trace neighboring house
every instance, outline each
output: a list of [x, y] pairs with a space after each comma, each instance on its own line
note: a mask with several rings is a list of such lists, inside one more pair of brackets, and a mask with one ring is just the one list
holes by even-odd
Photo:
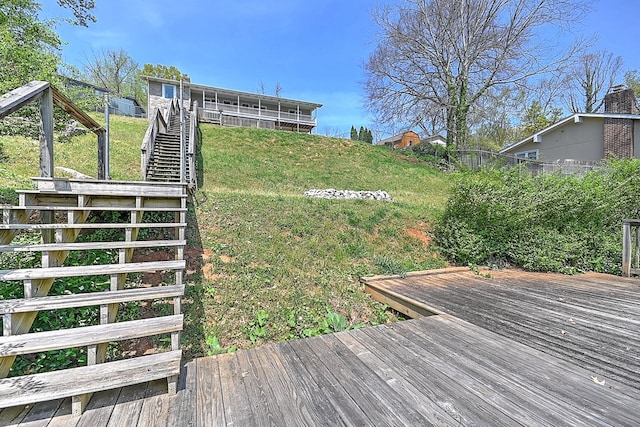
[[524, 159], [534, 159], [548, 161], [570, 160], [589, 161], [597, 161], [609, 158], [640, 158], [640, 116], [633, 90], [616, 87], [604, 98], [605, 113], [576, 113], [516, 143], [501, 150], [500, 154], [509, 154]]
[[[146, 117], [145, 110], [140, 105], [137, 100], [131, 97], [115, 97], [111, 95], [109, 97], [109, 112], [112, 114], [134, 117]], [[107, 89], [96, 86], [89, 83], [67, 77], [63, 77], [65, 86], [72, 86], [86, 89], [93, 90], [96, 95], [102, 97], [109, 93]]]
[[409, 148], [413, 146], [417, 145], [421, 142], [419, 136], [416, 132], [412, 131], [407, 131], [400, 134], [378, 141], [376, 145], [385, 145], [389, 146], [393, 149], [402, 149]]
[[428, 143], [433, 145], [437, 145], [441, 146], [446, 147], [446, 138], [443, 136], [439, 134], [427, 137], [423, 136], [421, 139], [421, 143]]
[[[182, 84], [182, 98], [186, 107], [193, 111], [196, 102], [199, 121], [228, 126], [255, 127], [309, 133], [317, 126], [316, 111], [322, 104], [302, 101], [254, 93], [244, 92], [196, 84], [184, 80]], [[173, 98], [180, 98], [180, 82], [178, 81], [147, 76], [148, 88], [148, 111], [152, 111], [156, 108], [165, 108]]]

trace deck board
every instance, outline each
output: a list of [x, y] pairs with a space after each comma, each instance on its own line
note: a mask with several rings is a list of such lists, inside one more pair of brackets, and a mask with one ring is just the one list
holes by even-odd
[[504, 426], [634, 426], [640, 418], [640, 398], [638, 338], [640, 282], [603, 275], [563, 276], [514, 272], [491, 272], [492, 278], [457, 269], [450, 272], [376, 278], [378, 289], [392, 289], [404, 298], [416, 298], [439, 314], [406, 321], [262, 347], [193, 360], [182, 367], [177, 395], [168, 395], [165, 380], [95, 394], [80, 418], [71, 417], [70, 400], [39, 403], [26, 408], [10, 408], [0, 412], [0, 425], [141, 426], [256, 426], [281, 425], [330, 426], [378, 425], [383, 426], [456, 426], [479, 425]]
[[619, 380], [636, 388], [640, 388], [640, 336], [636, 333], [640, 328], [640, 284], [637, 280], [595, 273], [572, 276], [506, 270], [490, 272], [491, 278], [475, 274], [471, 271], [412, 276], [405, 278], [373, 279], [369, 285], [380, 291], [388, 289], [434, 308], [434, 310], [451, 314], [484, 328], [593, 371], [597, 375]]

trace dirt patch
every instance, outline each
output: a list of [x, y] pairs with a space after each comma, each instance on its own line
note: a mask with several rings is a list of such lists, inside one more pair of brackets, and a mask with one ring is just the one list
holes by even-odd
[[211, 282], [213, 282], [217, 280], [222, 277], [222, 276], [223, 275], [214, 273], [215, 266], [213, 264], [207, 263], [202, 267], [202, 271], [203, 277], [207, 280]]
[[432, 239], [430, 235], [425, 231], [418, 228], [408, 228], [410, 229], [405, 229], [404, 231], [407, 235], [420, 241], [425, 248], [428, 247]]
[[219, 258], [224, 264], [234, 263], [236, 259], [233, 257], [226, 255], [220, 255]]

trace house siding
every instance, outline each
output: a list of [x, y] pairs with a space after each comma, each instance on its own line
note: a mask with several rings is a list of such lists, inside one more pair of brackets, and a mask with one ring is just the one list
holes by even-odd
[[[165, 98], [163, 97], [162, 88], [162, 83], [155, 81], [149, 81], [148, 86], [148, 105], [149, 107], [148, 114], [150, 121], [153, 117], [153, 113], [156, 108], [163, 109], [168, 107], [172, 99]], [[190, 91], [187, 85], [183, 85], [183, 102], [188, 109], [190, 105]], [[176, 84], [177, 94], [179, 94], [179, 88]]]
[[582, 123], [571, 123], [544, 134], [540, 143], [529, 142], [506, 152], [513, 154], [520, 152], [534, 150], [539, 150], [540, 154], [540, 160], [567, 160], [600, 161], [604, 156], [603, 133], [603, 118], [594, 118], [584, 117]]

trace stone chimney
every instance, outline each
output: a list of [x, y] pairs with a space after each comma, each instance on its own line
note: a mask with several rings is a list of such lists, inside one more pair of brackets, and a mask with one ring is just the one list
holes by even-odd
[[[634, 134], [634, 121], [630, 118], [604, 118], [604, 152], [605, 158], [634, 158], [633, 148]], [[604, 97], [605, 113], [614, 114], [638, 114], [638, 110], [634, 93], [632, 89], [625, 89], [623, 85], [619, 85], [613, 87], [608, 94]]]

